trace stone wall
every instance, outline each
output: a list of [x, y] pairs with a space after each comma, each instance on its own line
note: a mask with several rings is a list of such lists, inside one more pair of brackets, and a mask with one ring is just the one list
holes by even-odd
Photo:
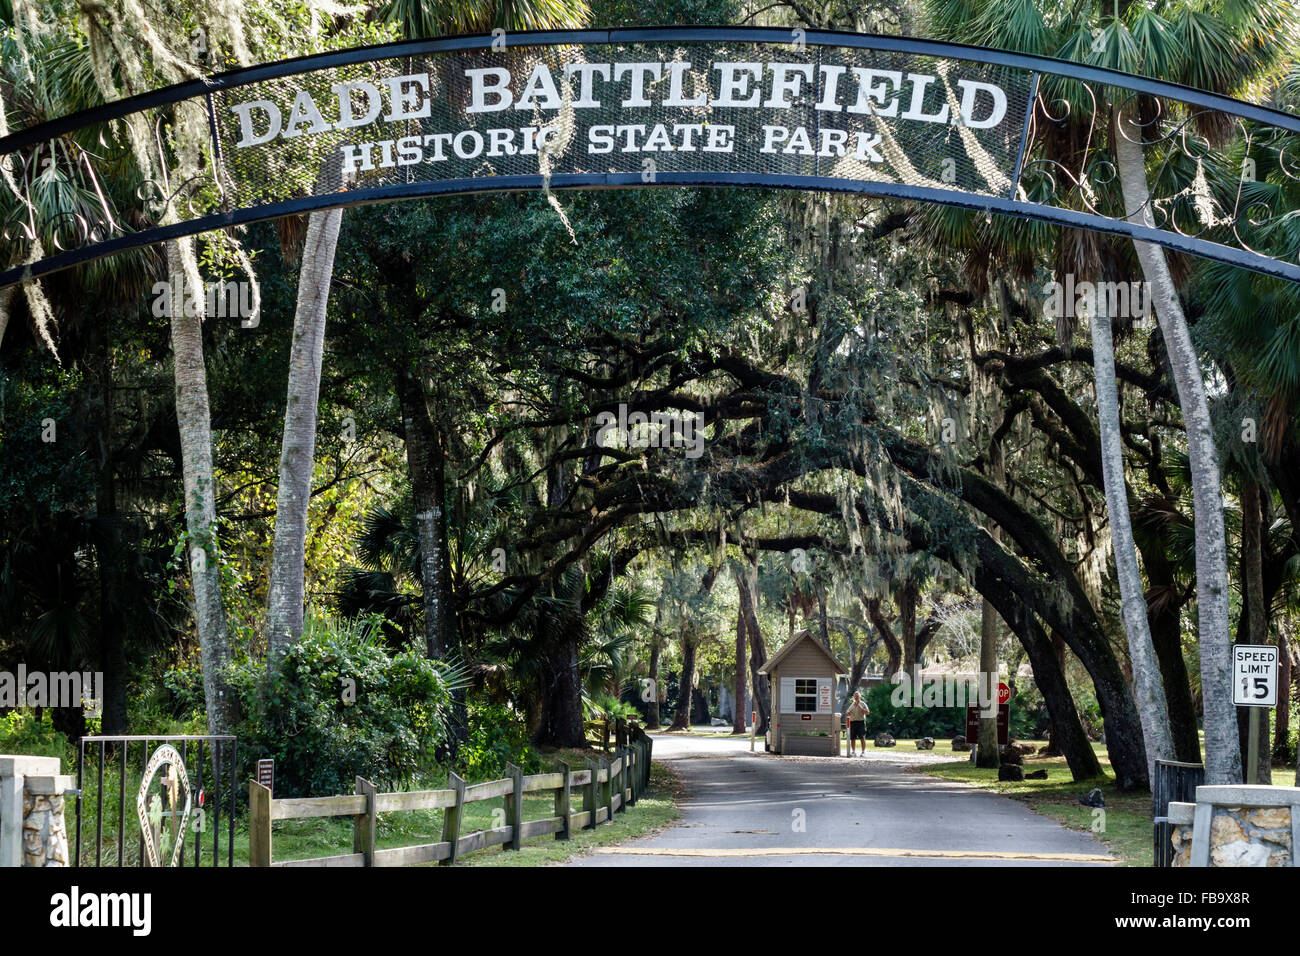
[[75, 778], [60, 774], [59, 758], [18, 755], [0, 755], [0, 866], [67, 866], [69, 862], [68, 842], [64, 812], [64, 792], [75, 787]]
[[65, 821], [63, 787], [59, 785], [67, 780], [57, 777], [26, 778], [23, 796], [23, 865], [31, 867], [66, 867], [69, 862], [68, 842]]
[[1296, 854], [1300, 841], [1300, 789], [1289, 787], [1255, 786], [1201, 786], [1196, 790], [1196, 803], [1170, 803], [1169, 819], [1173, 827], [1174, 866], [1253, 867], [1287, 867], [1296, 865]]

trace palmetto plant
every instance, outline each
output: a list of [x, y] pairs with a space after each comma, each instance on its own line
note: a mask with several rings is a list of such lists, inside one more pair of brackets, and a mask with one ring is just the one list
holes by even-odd
[[[1225, 94], [1239, 94], [1269, 77], [1283, 61], [1296, 24], [1296, 6], [1289, 0], [1226, 0], [1088, 3], [1067, 7], [1028, 0], [933, 0], [927, 5], [934, 31], [944, 38], [1069, 59], [1170, 80]], [[1205, 706], [1207, 782], [1228, 783], [1241, 779], [1235, 715], [1228, 694], [1228, 627], [1226, 541], [1222, 518], [1219, 467], [1201, 371], [1166, 257], [1157, 246], [1133, 243], [1144, 276], [1151, 287], [1186, 425], [1196, 502], [1198, 604]], [[1044, 81], [1044, 99], [1067, 101], [1072, 119], [1049, 145], [1066, 151], [1079, 148], [1070, 126], [1079, 123], [1107, 127], [1125, 218], [1151, 226], [1155, 223], [1146, 163], [1144, 132], [1158, 115], [1155, 102], [1143, 97], [1096, 102], [1082, 84], [1055, 77]], [[1118, 420], [1111, 408], [1109, 334], [1096, 341], [1099, 411], [1111, 474], [1107, 476], [1108, 506], [1113, 521], [1125, 509], [1119, 465]], [[1133, 546], [1116, 544], [1124, 603], [1134, 609], [1126, 613], [1136, 673], [1156, 675], [1138, 616], [1140, 593], [1135, 561], [1125, 568]], [[1163, 749], [1156, 683], [1139, 682], [1137, 690], [1150, 762], [1152, 748]], [[1221, 115], [1205, 112], [1192, 118], [1201, 133], [1220, 140], [1232, 131]], [[1091, 265], [1086, 251], [1072, 257], [1081, 265]]]
[[468, 0], [392, 0], [382, 8], [382, 15], [388, 22], [400, 24], [403, 34], [411, 38], [424, 38], [457, 33], [467, 34], [484, 33], [496, 28], [508, 30], [555, 29], [580, 27], [585, 21], [588, 10], [584, 0]]
[[629, 679], [637, 640], [652, 622], [656, 602], [649, 590], [639, 585], [620, 582], [614, 585], [588, 616], [587, 623], [590, 636], [580, 659], [580, 665], [585, 693], [592, 698], [607, 694], [617, 697]]

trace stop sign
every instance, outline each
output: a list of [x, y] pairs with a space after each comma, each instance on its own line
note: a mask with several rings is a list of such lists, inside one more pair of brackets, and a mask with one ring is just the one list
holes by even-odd
[[1000, 682], [998, 686], [998, 701], [999, 705], [1008, 703], [1011, 695], [1010, 687], [1005, 683]]

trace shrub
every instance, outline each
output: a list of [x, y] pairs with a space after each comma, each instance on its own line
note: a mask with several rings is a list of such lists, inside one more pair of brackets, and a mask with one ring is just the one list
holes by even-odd
[[58, 757], [67, 762], [75, 751], [65, 734], [55, 729], [49, 720], [37, 722], [32, 712], [27, 710], [15, 710], [4, 716], [0, 716], [0, 753]]
[[965, 732], [965, 707], [940, 708], [916, 706], [895, 706], [892, 699], [896, 688], [893, 684], [883, 683], [871, 688], [864, 696], [871, 714], [866, 721], [867, 734], [889, 733], [900, 740], [928, 736], [942, 738]]
[[301, 638], [268, 674], [262, 661], [252, 658], [232, 668], [232, 682], [239, 691], [244, 715], [238, 733], [248, 761], [264, 756], [276, 759], [276, 796], [328, 795], [353, 792], [356, 776], [366, 777], [382, 789], [392, 789], [432, 764], [434, 750], [445, 741], [451, 694], [441, 666], [411, 648], [394, 654], [383, 648], [379, 629], [373, 623], [312, 619]]
[[526, 723], [521, 714], [503, 705], [471, 702], [468, 707], [469, 735], [459, 754], [466, 778], [474, 782], [505, 777], [507, 763], [515, 763], [527, 774], [543, 771], [542, 761], [530, 745]]

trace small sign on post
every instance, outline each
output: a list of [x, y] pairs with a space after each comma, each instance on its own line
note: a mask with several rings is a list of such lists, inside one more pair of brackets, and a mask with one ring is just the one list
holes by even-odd
[[[1009, 686], [1005, 683], [1000, 682], [998, 686], [998, 703], [996, 717], [996, 724], [998, 743], [998, 747], [1006, 747], [1009, 741], [1009, 703], [1011, 694]], [[976, 743], [979, 738], [979, 724], [983, 709], [977, 704], [967, 706], [966, 727], [966, 735], [968, 743]]]
[[256, 782], [268, 790], [273, 792], [274, 760], [270, 758], [264, 758], [257, 761], [256, 770]]
[[1276, 646], [1238, 644], [1233, 646], [1233, 701], [1235, 705], [1254, 707], [1274, 707], [1277, 703], [1279, 651]]
[[1253, 784], [1258, 783], [1260, 709], [1277, 706], [1279, 648], [1274, 646], [1239, 644], [1233, 646], [1233, 701], [1235, 705], [1249, 707], [1248, 748], [1245, 769], [1246, 783]]

